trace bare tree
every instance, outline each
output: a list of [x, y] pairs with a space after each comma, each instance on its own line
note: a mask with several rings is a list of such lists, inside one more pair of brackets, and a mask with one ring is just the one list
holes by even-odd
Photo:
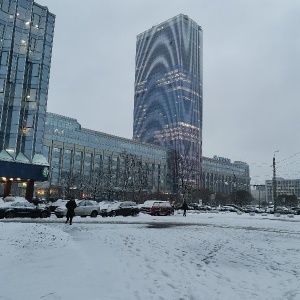
[[196, 157], [192, 156], [192, 152], [189, 147], [185, 147], [183, 151], [175, 151], [174, 156], [174, 165], [175, 163], [174, 173], [175, 185], [177, 185], [177, 192], [183, 201], [190, 202], [193, 197], [199, 190], [200, 171], [200, 167]]
[[79, 182], [73, 174], [69, 171], [62, 171], [61, 174], [61, 181], [62, 193], [62, 197], [65, 198], [69, 199], [70, 198], [75, 197], [74, 191], [78, 189], [78, 187], [77, 187]]
[[122, 191], [122, 199], [125, 200], [129, 195], [130, 194], [134, 195], [135, 191], [135, 159], [136, 157], [134, 155], [124, 152], [120, 155], [122, 163], [120, 165], [120, 183]]

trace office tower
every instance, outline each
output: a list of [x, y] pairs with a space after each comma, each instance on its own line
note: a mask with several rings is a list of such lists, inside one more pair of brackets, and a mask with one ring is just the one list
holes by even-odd
[[187, 183], [198, 189], [201, 187], [201, 181], [202, 129], [202, 29], [186, 15], [180, 14], [142, 33], [137, 36], [136, 55], [135, 86], [134, 113], [133, 139], [162, 146], [174, 150], [176, 180], [175, 185], [179, 184], [179, 190], [185, 189], [179, 181]]
[[0, 76], [0, 180], [4, 186], [4, 196], [10, 192], [12, 182], [20, 181], [27, 182], [26, 198], [32, 198], [34, 180], [41, 181], [48, 179], [48, 161], [42, 156], [43, 135], [46, 111], [48, 88], [55, 16], [49, 12], [47, 7], [43, 7], [31, 0], [1, 0], [0, 5], [0, 45], [1, 49]]

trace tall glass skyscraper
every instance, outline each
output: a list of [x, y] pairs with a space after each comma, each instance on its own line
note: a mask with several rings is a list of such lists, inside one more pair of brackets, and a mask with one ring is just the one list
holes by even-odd
[[28, 193], [32, 193], [34, 180], [47, 180], [48, 162], [42, 155], [43, 135], [46, 111], [48, 88], [55, 16], [49, 12], [47, 7], [43, 7], [31, 0], [0, 0], [0, 7], [0, 133], [0, 181], [5, 183], [4, 195], [9, 193], [11, 183], [17, 180], [26, 181], [30, 187]]
[[188, 182], [197, 188], [201, 187], [202, 127], [202, 37], [202, 28], [187, 16], [180, 14], [142, 33], [137, 36], [136, 55], [135, 88], [134, 113], [133, 139], [162, 146], [174, 150], [176, 180]]

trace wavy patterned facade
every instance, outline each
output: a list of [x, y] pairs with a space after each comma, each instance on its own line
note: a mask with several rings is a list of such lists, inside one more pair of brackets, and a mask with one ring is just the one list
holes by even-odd
[[190, 177], [184, 179], [194, 183], [200, 189], [201, 183], [202, 125], [202, 28], [185, 15], [181, 14], [153, 27], [137, 36], [135, 85], [133, 139], [154, 144], [174, 150], [177, 161], [177, 173], [184, 169], [183, 173], [189, 173]]

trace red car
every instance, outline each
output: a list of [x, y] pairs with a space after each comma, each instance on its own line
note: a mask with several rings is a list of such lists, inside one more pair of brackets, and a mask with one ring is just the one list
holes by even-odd
[[151, 208], [150, 209], [149, 214], [155, 216], [164, 216], [173, 215], [174, 213], [174, 209], [171, 205], [169, 201], [161, 201], [157, 202], [154, 202]]

